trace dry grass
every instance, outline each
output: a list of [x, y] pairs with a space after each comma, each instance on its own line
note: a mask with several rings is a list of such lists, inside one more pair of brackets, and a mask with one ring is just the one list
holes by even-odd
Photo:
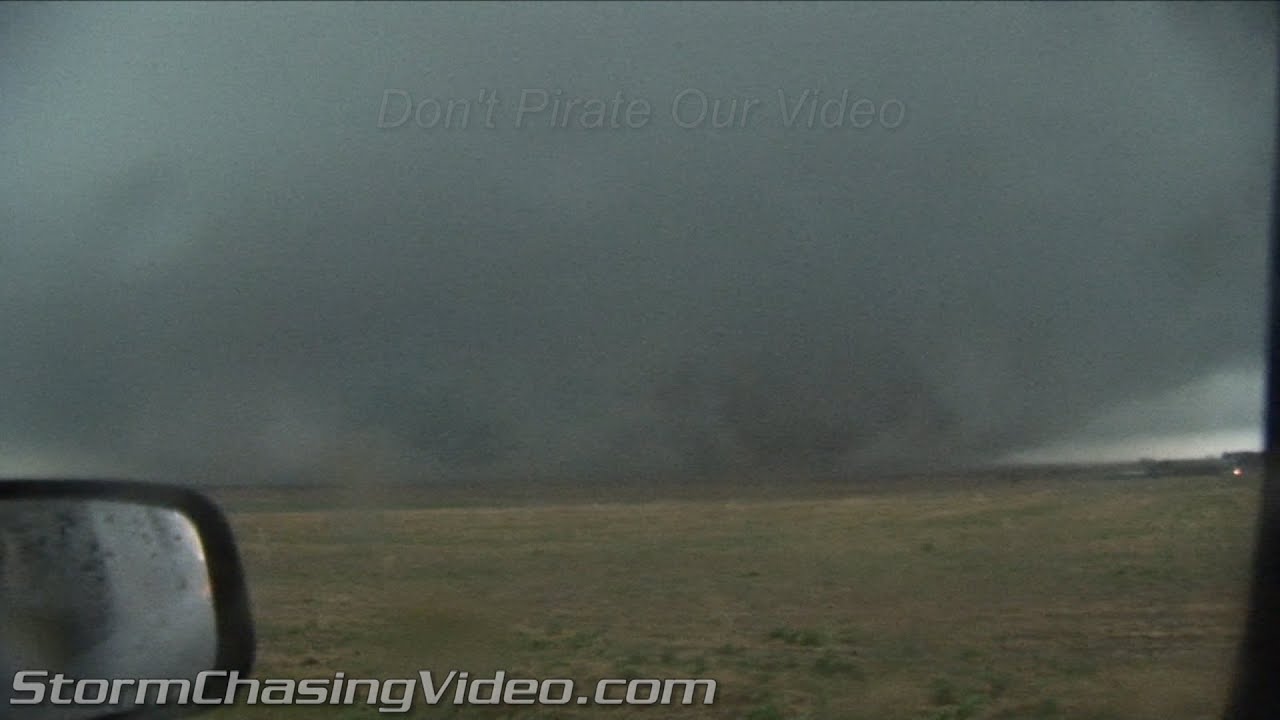
[[[323, 502], [227, 500], [248, 568], [260, 632], [258, 677], [413, 677], [418, 670], [468, 669], [473, 677], [499, 669], [523, 677], [713, 677], [720, 685], [712, 707], [414, 708], [414, 717], [514, 717], [863, 718], [879, 720], [942, 718], [1210, 718], [1219, 711], [1238, 634], [1257, 497], [1257, 484], [1203, 478], [991, 483], [857, 494], [826, 489], [818, 499], [700, 499], [687, 493], [679, 501], [413, 509], [411, 498], [398, 509], [323, 509]], [[212, 718], [381, 717], [373, 708], [236, 708], [217, 711]]]

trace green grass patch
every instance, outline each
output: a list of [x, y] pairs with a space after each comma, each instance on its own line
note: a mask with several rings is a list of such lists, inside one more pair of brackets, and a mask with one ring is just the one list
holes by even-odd
[[[409, 716], [465, 720], [611, 718], [875, 720], [1066, 719], [1186, 720], [1219, 715], [1241, 626], [1257, 497], [1256, 483], [1198, 479], [1054, 481], [1030, 479], [1019, 483], [913, 484], [909, 490], [865, 492], [830, 484], [788, 494], [778, 487], [714, 488], [640, 502], [513, 503], [496, 508], [492, 497], [455, 498], [457, 507], [416, 507], [412, 496], [352, 512], [347, 503], [303, 495], [241, 495], [231, 514], [247, 570], [259, 634], [258, 677], [410, 677], [420, 671], [468, 670], [474, 678], [501, 669], [534, 678], [711, 677], [720, 683], [714, 705], [687, 707], [416, 708]], [[204, 715], [211, 720], [385, 717], [372, 707], [257, 707], [222, 708]]]

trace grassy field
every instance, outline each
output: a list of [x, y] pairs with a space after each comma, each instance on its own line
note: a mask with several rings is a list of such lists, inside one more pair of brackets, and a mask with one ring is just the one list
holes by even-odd
[[[414, 677], [418, 670], [468, 670], [474, 678], [500, 669], [521, 678], [571, 677], [584, 684], [600, 677], [711, 677], [719, 682], [715, 705], [680, 707], [413, 708], [410, 717], [481, 718], [784, 718], [902, 720], [985, 718], [1169, 719], [1214, 717], [1220, 711], [1240, 626], [1258, 488], [1256, 482], [1215, 478], [1098, 479], [920, 483], [868, 492], [830, 486], [795, 497], [709, 490], [607, 504], [590, 500], [495, 507], [419, 507], [421, 498], [361, 493], [339, 497], [222, 493], [242, 545], [260, 629], [257, 677]], [[370, 707], [240, 707], [217, 710], [210, 718], [386, 717]]]

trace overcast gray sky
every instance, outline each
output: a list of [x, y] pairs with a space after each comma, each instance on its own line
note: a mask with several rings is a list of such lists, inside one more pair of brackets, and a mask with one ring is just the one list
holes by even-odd
[[1260, 422], [1264, 279], [1276, 79], [1274, 10], [1267, 4], [784, 4], [75, 4], [3, 5], [0, 14], [0, 472], [123, 472], [211, 479], [515, 476], [704, 476], [750, 469], [819, 471], [1103, 453], [1142, 456], [1151, 441], [1212, 453], [1255, 440]]

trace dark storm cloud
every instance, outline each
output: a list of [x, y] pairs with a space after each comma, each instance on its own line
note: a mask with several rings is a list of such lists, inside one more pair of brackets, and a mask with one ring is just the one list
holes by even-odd
[[[0, 153], [8, 162], [0, 180], [0, 330], [4, 338], [0, 423], [9, 457], [82, 462], [139, 472], [246, 478], [375, 475], [713, 473], [747, 468], [834, 469], [898, 462], [977, 461], [1069, 437], [1095, 417], [1119, 417], [1134, 435], [1165, 429], [1167, 403], [1132, 409], [1209, 376], [1258, 373], [1275, 77], [1272, 10], [1245, 6], [679, 5], [144, 5], [8, 6], [0, 24]], [[639, 128], [555, 127], [545, 112], [514, 123], [523, 90], [561, 97], [646, 100], [652, 111]], [[467, 127], [378, 126], [387, 90], [473, 104]], [[785, 114], [807, 91], [835, 100], [845, 88], [879, 112], [869, 127], [814, 128]], [[758, 104], [740, 128], [678, 128], [669, 105], [683, 90]], [[493, 127], [483, 126], [481, 97], [497, 97]]]

